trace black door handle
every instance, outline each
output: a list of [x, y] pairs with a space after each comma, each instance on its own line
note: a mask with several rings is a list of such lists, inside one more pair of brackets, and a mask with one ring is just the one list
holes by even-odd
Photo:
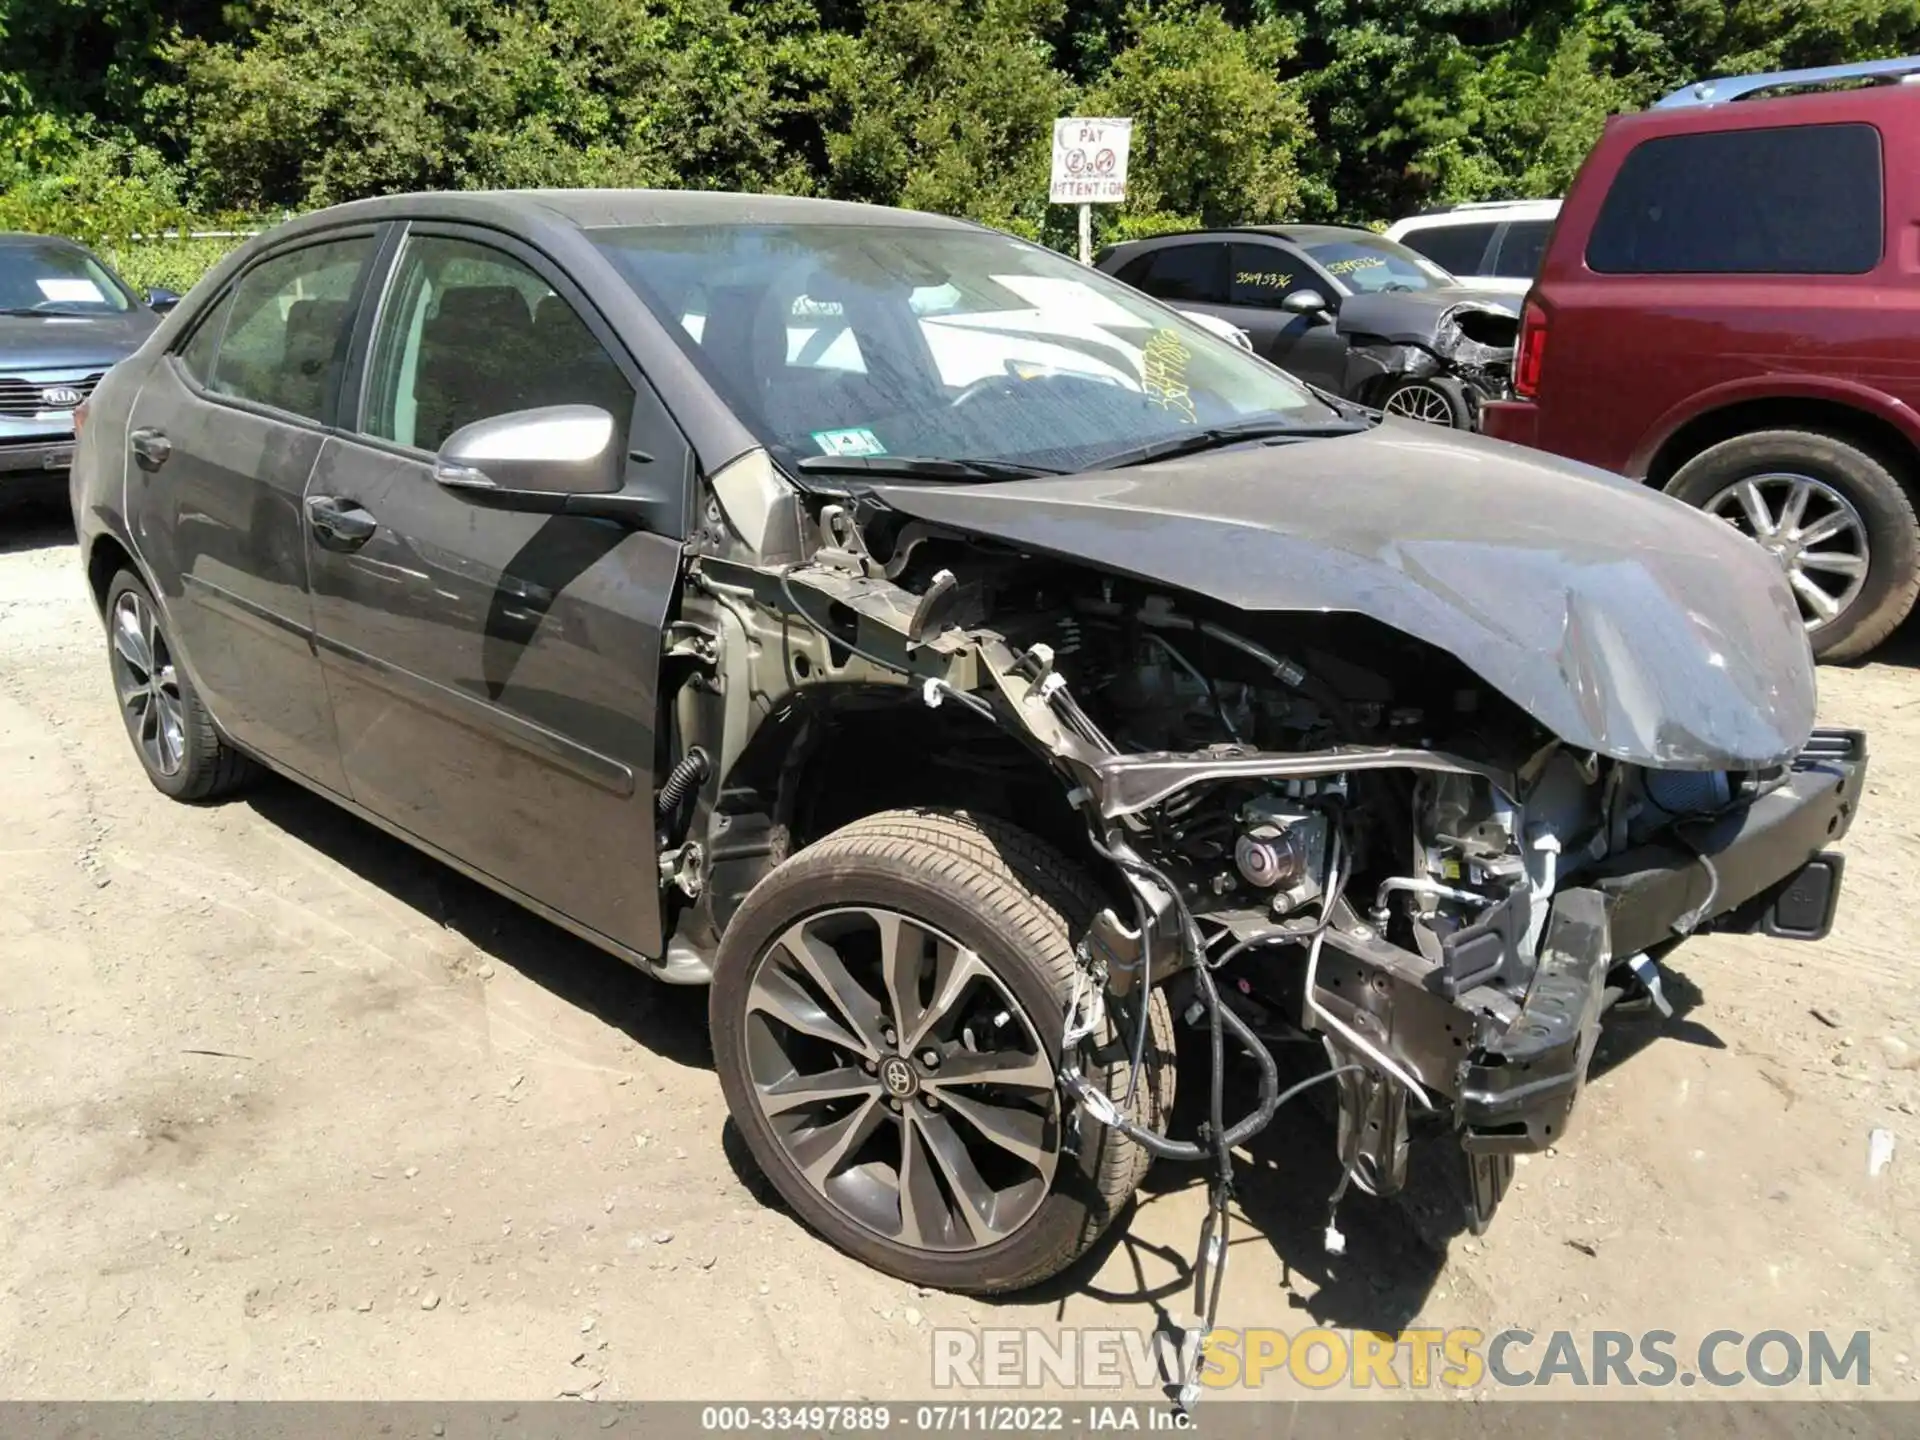
[[377, 522], [372, 514], [353, 501], [324, 496], [309, 496], [305, 503], [310, 524], [323, 544], [340, 549], [356, 549], [371, 539], [377, 528]]
[[171, 442], [162, 431], [150, 427], [133, 430], [129, 436], [130, 447], [140, 468], [149, 471], [156, 471], [165, 464], [171, 453]]

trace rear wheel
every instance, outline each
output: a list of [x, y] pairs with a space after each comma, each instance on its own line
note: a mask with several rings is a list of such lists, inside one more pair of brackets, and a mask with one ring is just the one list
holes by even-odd
[[1406, 380], [1396, 383], [1386, 393], [1381, 403], [1382, 413], [1462, 430], [1473, 428], [1473, 413], [1463, 388], [1458, 382], [1445, 377]]
[[123, 570], [111, 581], [105, 606], [110, 659], [116, 699], [137, 755], [155, 787], [172, 798], [187, 801], [216, 799], [238, 788], [255, 773], [252, 762], [228, 745], [219, 735], [184, 671], [177, 664], [170, 635], [150, 592], [132, 570]]
[[[1058, 1082], [1063, 1021], [1077, 970], [1073, 944], [1098, 903], [1069, 861], [1021, 830], [967, 814], [896, 810], [854, 822], [783, 863], [755, 889], [729, 924], [717, 957], [710, 1005], [716, 1064], [731, 1112], [758, 1163], [799, 1217], [841, 1249], [892, 1275], [945, 1289], [988, 1293], [1022, 1288], [1059, 1273], [1087, 1250], [1125, 1205], [1151, 1160], [1140, 1146], [1064, 1104]], [[1172, 1102], [1172, 1032], [1163, 998], [1154, 996], [1145, 1072], [1128, 1110], [1136, 1121], [1161, 1129]], [[1068, 1058], [1119, 1102], [1128, 1081], [1124, 1050], [1109, 1029]]]
[[1668, 492], [1729, 523], [1764, 546], [1778, 561], [1800, 606], [1815, 653], [1827, 660], [1857, 659], [1878, 645], [1905, 619], [1920, 592], [1920, 539], [1912, 497], [1881, 461], [1853, 445], [1816, 431], [1776, 430], [1738, 436], [1707, 449], [1683, 466], [1667, 486]]

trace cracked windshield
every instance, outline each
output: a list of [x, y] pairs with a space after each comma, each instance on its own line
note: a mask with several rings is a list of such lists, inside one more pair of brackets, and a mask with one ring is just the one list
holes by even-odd
[[820, 470], [836, 459], [874, 463], [910, 458], [1067, 471], [1222, 425], [1325, 425], [1335, 413], [1288, 377], [1096, 271], [1006, 236], [924, 229], [816, 226], [644, 227], [596, 232], [597, 242], [681, 342], [719, 392], [782, 461]]

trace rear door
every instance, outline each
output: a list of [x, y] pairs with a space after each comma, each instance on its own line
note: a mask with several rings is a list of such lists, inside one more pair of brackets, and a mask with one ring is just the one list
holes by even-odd
[[647, 956], [661, 946], [653, 810], [661, 629], [680, 574], [680, 520], [645, 535], [602, 520], [483, 510], [433, 481], [433, 452], [455, 429], [483, 418], [557, 403], [604, 407], [631, 436], [631, 481], [657, 487], [683, 515], [692, 459], [685, 439], [584, 295], [542, 256], [494, 233], [443, 225], [414, 225], [402, 243], [364, 341], [357, 414], [323, 447], [306, 494], [316, 625], [352, 797], [368, 810], [552, 913]]
[[1227, 243], [1217, 240], [1197, 240], [1159, 245], [1121, 268], [1120, 278], [1169, 305], [1211, 313], [1222, 313], [1228, 300]]
[[333, 416], [348, 334], [375, 255], [378, 233], [367, 227], [309, 237], [263, 257], [240, 274], [174, 351], [153, 367], [131, 411], [128, 511], [139, 551], [156, 584], [193, 683], [222, 729], [239, 744], [333, 790], [346, 790], [328, 699], [314, 647], [301, 497]]

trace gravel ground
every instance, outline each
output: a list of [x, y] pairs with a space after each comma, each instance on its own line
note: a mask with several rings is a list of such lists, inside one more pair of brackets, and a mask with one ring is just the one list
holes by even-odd
[[[1183, 1278], [1204, 1205], [1196, 1173], [1162, 1167], [1125, 1231], [1059, 1285], [1004, 1303], [917, 1292], [847, 1260], [806, 1234], [754, 1176], [726, 1116], [705, 1046], [703, 995], [658, 986], [293, 786], [273, 782], [218, 808], [180, 808], [148, 788], [113, 710], [103, 646], [63, 516], [36, 510], [0, 523], [0, 1234], [0, 1396], [47, 1398], [815, 1398], [927, 1396], [934, 1326], [1151, 1326], [1190, 1306]], [[1685, 1345], [1715, 1328], [1873, 1331], [1871, 1396], [1920, 1398], [1920, 1120], [1915, 881], [1920, 874], [1920, 635], [1911, 627], [1875, 665], [1823, 671], [1823, 717], [1871, 731], [1873, 781], [1851, 839], [1842, 920], [1821, 946], [1709, 937], [1686, 945], [1670, 968], [1682, 1015], [1612, 1025], [1576, 1127], [1556, 1153], [1531, 1158], [1488, 1236], [1445, 1235], [1405, 1206], [1359, 1198], [1343, 1210], [1350, 1255], [1330, 1265], [1319, 1242], [1333, 1170], [1325, 1123], [1306, 1109], [1274, 1126], [1248, 1165], [1222, 1319], [1232, 1325], [1673, 1330]], [[1869, 1177], [1868, 1135], [1894, 1135], [1893, 1164]]]

